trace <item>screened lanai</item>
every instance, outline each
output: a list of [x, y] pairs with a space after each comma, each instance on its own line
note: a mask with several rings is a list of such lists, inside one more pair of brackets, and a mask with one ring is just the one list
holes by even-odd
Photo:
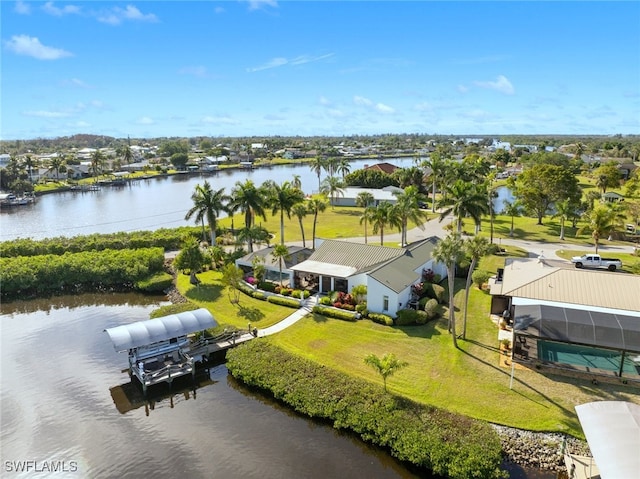
[[517, 305], [514, 312], [514, 359], [519, 360], [537, 360], [545, 363], [572, 368], [593, 373], [640, 379], [640, 318], [621, 314], [592, 311], [545, 305]]

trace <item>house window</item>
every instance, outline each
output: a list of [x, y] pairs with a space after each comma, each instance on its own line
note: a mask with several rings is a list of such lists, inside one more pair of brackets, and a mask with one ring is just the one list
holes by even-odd
[[383, 299], [383, 311], [388, 311], [389, 307], [389, 298], [388, 296], [384, 296]]

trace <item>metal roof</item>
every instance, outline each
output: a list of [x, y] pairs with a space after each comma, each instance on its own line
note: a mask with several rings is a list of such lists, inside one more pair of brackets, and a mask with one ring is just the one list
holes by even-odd
[[526, 298], [542, 301], [550, 301], [629, 311], [637, 315], [640, 310], [640, 276], [618, 272], [552, 267], [546, 263], [553, 263], [548, 260], [521, 260], [515, 261], [510, 261], [505, 265], [503, 285], [500, 292], [492, 290], [492, 294], [496, 293], [508, 296]]
[[202, 308], [197, 310], [180, 313], [105, 329], [113, 343], [115, 350], [119, 352], [183, 336], [217, 326], [217, 322], [207, 309]]
[[[314, 272], [311, 268], [318, 268], [320, 263], [324, 263], [335, 267], [340, 266], [340, 274], [345, 275], [348, 267], [351, 272], [349, 275], [365, 270], [367, 270], [376, 265], [394, 258], [401, 256], [405, 253], [404, 249], [385, 247], [344, 241], [334, 240], [325, 240], [308, 259], [290, 269], [297, 271], [310, 272]], [[338, 276], [329, 272], [321, 274], [329, 274], [333, 276]]]
[[514, 331], [533, 334], [541, 338], [566, 342], [577, 343], [640, 353], [640, 318], [617, 314], [542, 305], [520, 305], [515, 307], [514, 322]]
[[600, 470], [600, 476], [604, 479], [629, 478], [637, 477], [640, 470], [640, 405], [623, 401], [597, 401], [576, 406], [575, 408], [591, 451]]

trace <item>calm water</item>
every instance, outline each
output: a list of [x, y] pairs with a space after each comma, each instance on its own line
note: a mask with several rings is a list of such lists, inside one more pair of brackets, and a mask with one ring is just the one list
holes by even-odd
[[[193, 205], [191, 197], [196, 185], [208, 180], [214, 189], [224, 188], [228, 195], [237, 181], [243, 182], [248, 178], [258, 185], [269, 179], [278, 182], [291, 181], [296, 174], [300, 177], [303, 191], [308, 194], [318, 190], [318, 179], [314, 172], [306, 165], [283, 165], [251, 170], [225, 170], [204, 176], [181, 175], [143, 180], [124, 187], [103, 187], [97, 192], [69, 192], [50, 194], [39, 197], [35, 204], [21, 207], [7, 208], [0, 211], [0, 241], [23, 238], [41, 239], [47, 237], [81, 235], [95, 233], [109, 233], [121, 231], [152, 230], [189, 225], [194, 225], [193, 221], [184, 221], [185, 214]], [[413, 158], [385, 159], [384, 161], [403, 167], [413, 166]], [[354, 160], [351, 164], [351, 172], [360, 169], [367, 164], [376, 164], [378, 160]]]
[[417, 477], [387, 455], [327, 426], [315, 424], [236, 384], [222, 364], [198, 376], [196, 393], [188, 381], [173, 386], [173, 392], [156, 390], [152, 401], [145, 401], [121, 371], [127, 364], [126, 355], [115, 353], [104, 328], [146, 319], [157, 304], [152, 299], [138, 295], [115, 294], [55, 298], [52, 305], [49, 300], [3, 304], [0, 317], [2, 358], [0, 398], [1, 410], [0, 435], [2, 468], [1, 477], [33, 477], [33, 472], [20, 474], [11, 471], [18, 461], [37, 461], [40, 468], [47, 461], [65, 462], [68, 473], [53, 473], [52, 477], [247, 478], [251, 477], [270, 478], [406, 478]]

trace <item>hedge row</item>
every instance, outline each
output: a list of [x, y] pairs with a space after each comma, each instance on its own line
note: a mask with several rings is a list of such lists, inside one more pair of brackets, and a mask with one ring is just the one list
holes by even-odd
[[351, 321], [355, 322], [357, 320], [356, 315], [352, 312], [335, 308], [319, 305], [315, 305], [312, 310], [315, 313], [325, 316], [333, 318], [347, 321]]
[[25, 296], [66, 292], [82, 289], [119, 288], [133, 288], [135, 283], [163, 271], [164, 255], [162, 248], [145, 248], [133, 250], [115, 250], [93, 251], [78, 253], [67, 253], [60, 255], [23, 256], [4, 258], [0, 258], [0, 282], [2, 286], [2, 295], [6, 297]]
[[404, 399], [384, 392], [382, 387], [323, 366], [306, 359], [295, 356], [259, 338], [230, 350], [227, 354], [227, 367], [233, 376], [248, 385], [264, 390], [302, 414], [312, 417], [331, 421], [336, 429], [347, 429], [357, 434], [364, 440], [389, 449], [393, 456], [442, 476], [457, 479], [480, 478], [494, 479], [505, 476], [499, 468], [501, 461], [501, 444], [498, 435], [488, 424]]
[[267, 298], [268, 302], [279, 305], [294, 308], [300, 308], [301, 304], [299, 300], [293, 298], [276, 296], [277, 295], [272, 295]]
[[28, 239], [17, 239], [0, 243], [0, 257], [35, 256], [51, 254], [56, 255], [61, 255], [68, 252], [75, 253], [90, 251], [133, 249], [155, 247], [160, 247], [166, 250], [177, 250], [181, 248], [185, 235], [201, 238], [201, 230], [196, 227], [183, 227], [172, 229], [161, 229], [154, 231], [123, 232], [108, 234], [97, 234], [69, 237], [57, 237], [38, 240]]

